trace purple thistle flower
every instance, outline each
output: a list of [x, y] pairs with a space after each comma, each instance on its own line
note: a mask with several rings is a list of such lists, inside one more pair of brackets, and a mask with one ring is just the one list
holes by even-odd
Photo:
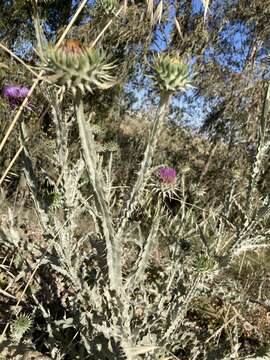
[[176, 182], [176, 178], [177, 174], [175, 169], [173, 168], [167, 167], [163, 167], [159, 169], [157, 174], [164, 184], [169, 185], [174, 185]]
[[3, 94], [4, 96], [11, 105], [20, 105], [28, 94], [29, 93], [29, 89], [27, 87], [21, 86], [9, 85], [11, 86], [6, 86], [3, 91]]

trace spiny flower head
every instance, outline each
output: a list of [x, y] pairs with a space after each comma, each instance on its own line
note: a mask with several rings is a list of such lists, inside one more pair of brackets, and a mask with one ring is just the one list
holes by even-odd
[[171, 57], [168, 55], [159, 55], [154, 57], [151, 67], [154, 73], [154, 74], [149, 76], [154, 80], [155, 85], [162, 91], [165, 91], [171, 93], [178, 91], [186, 91], [187, 89], [192, 87], [191, 82], [189, 68], [188, 64], [187, 64], [182, 61], [177, 57]]
[[74, 95], [78, 89], [84, 94], [86, 90], [92, 93], [97, 89], [103, 90], [112, 87], [115, 83], [115, 78], [111, 75], [111, 71], [115, 66], [113, 63], [107, 64], [105, 53], [101, 50], [97, 50], [91, 47], [85, 47], [77, 40], [67, 40], [64, 45], [57, 49], [49, 47], [47, 51], [47, 62], [46, 67], [49, 72], [53, 73], [48, 79], [67, 89], [71, 89]]
[[20, 105], [29, 93], [29, 88], [23, 86], [9, 85], [11, 86], [6, 86], [3, 91], [3, 94], [4, 96], [10, 104], [15, 105]]
[[173, 185], [176, 183], [176, 179], [177, 175], [176, 170], [173, 168], [167, 167], [163, 167], [159, 169], [158, 170], [157, 175], [165, 185]]

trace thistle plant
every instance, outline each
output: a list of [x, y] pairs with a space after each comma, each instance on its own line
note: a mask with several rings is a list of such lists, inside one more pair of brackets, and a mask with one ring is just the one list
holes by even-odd
[[[13, 227], [0, 229], [0, 241], [14, 253], [14, 245], [18, 254], [23, 247], [26, 260], [23, 268], [16, 279], [27, 282], [23, 296], [31, 299], [29, 306], [37, 310], [38, 315], [36, 323], [42, 315], [45, 320], [38, 323], [38, 332], [43, 332], [42, 347], [55, 359], [69, 358], [80, 359], [93, 358], [102, 359], [106, 358], [136, 360], [143, 358], [147, 360], [171, 358], [178, 356], [179, 349], [192, 349], [185, 354], [185, 358], [204, 359], [209, 357], [205, 349], [204, 332], [209, 332], [204, 326], [200, 332], [199, 326], [193, 318], [194, 303], [213, 291], [214, 277], [220, 270], [219, 255], [223, 255], [227, 242], [226, 224], [220, 213], [195, 207], [196, 203], [188, 204], [189, 179], [184, 176], [190, 170], [182, 168], [179, 178], [176, 169], [164, 166], [152, 169], [161, 130], [166, 120], [172, 96], [178, 91], [184, 92], [192, 87], [189, 66], [177, 58], [169, 55], [158, 55], [153, 58], [150, 77], [154, 88], [158, 93], [160, 100], [155, 117], [150, 125], [149, 136], [135, 182], [120, 187], [115, 181], [113, 168], [114, 160], [113, 154], [107, 159], [103, 152], [117, 150], [113, 143], [102, 146], [95, 140], [101, 129], [92, 123], [95, 108], [86, 108], [86, 92], [93, 97], [117, 83], [118, 79], [114, 63], [108, 61], [104, 52], [83, 45], [77, 40], [67, 40], [59, 49], [49, 48], [44, 53], [47, 79], [62, 88], [44, 85], [41, 89], [50, 107], [50, 115], [54, 130], [52, 155], [47, 153], [54, 177], [54, 192], [57, 202], [49, 210], [44, 206], [38, 185], [35, 181], [34, 165], [30, 154], [25, 121], [20, 123], [20, 138], [23, 151], [23, 164], [26, 180], [41, 221], [43, 248], [38, 241], [28, 245], [21, 241], [21, 233], [16, 232]], [[248, 245], [261, 240], [263, 235], [263, 223], [256, 220], [238, 232], [238, 243]], [[32, 318], [26, 314], [11, 322], [10, 332], [12, 340], [18, 344], [32, 325]], [[114, 13], [119, 1], [99, 1], [107, 15]], [[162, 16], [162, 2], [147, 1], [149, 16], [158, 10]], [[176, 214], [167, 210], [166, 201], [174, 195], [178, 206]], [[12, 260], [13, 264], [7, 267], [11, 275], [25, 260], [20, 258], [20, 262]], [[129, 245], [135, 255], [128, 263], [125, 252]], [[13, 290], [2, 281], [1, 296]], [[155, 187], [146, 185], [155, 169]], [[80, 141], [81, 152], [70, 143], [75, 139]], [[255, 241], [251, 231], [259, 227], [261, 231]], [[255, 166], [256, 185], [262, 162]], [[119, 188], [125, 202], [119, 206], [118, 192]], [[132, 219], [140, 206], [138, 221]], [[29, 268], [33, 269], [32, 284], [29, 278]], [[160, 250], [162, 243], [166, 252], [164, 256]], [[45, 286], [42, 278], [44, 269], [46, 273]], [[264, 207], [269, 208], [269, 202], [265, 202]], [[218, 328], [213, 333], [222, 334]], [[37, 263], [32, 264], [32, 257]]]
[[[162, 204], [158, 204], [151, 230], [145, 244], [142, 248], [138, 261], [135, 265], [134, 271], [131, 275], [123, 288], [122, 262], [121, 255], [126, 224], [137, 203], [139, 197], [142, 192], [147, 181], [161, 125], [167, 112], [172, 91], [165, 88], [161, 91], [161, 102], [153, 124], [141, 167], [130, 197], [124, 210], [122, 219], [117, 230], [115, 230], [109, 202], [110, 198], [106, 195], [106, 186], [102, 170], [99, 166], [97, 148], [94, 141], [93, 134], [90, 124], [86, 121], [83, 100], [83, 90], [85, 88], [92, 92], [95, 89], [103, 90], [111, 86], [114, 81], [112, 76], [107, 73], [101, 85], [99, 81], [93, 81], [93, 77], [88, 77], [84, 83], [83, 88], [75, 81], [67, 88], [73, 88], [74, 102], [80, 137], [85, 162], [96, 199], [97, 209], [102, 220], [102, 234], [106, 244], [106, 254], [108, 270], [109, 284], [109, 289], [115, 291], [116, 296], [110, 295], [110, 306], [117, 315], [114, 317], [113, 322], [116, 331], [114, 336], [120, 343], [129, 359], [134, 358], [136, 351], [129, 353], [130, 346], [135, 344], [131, 341], [131, 324], [130, 303], [133, 291], [139, 282], [143, 281], [144, 274], [150, 259], [151, 253], [155, 247], [157, 242], [160, 219], [164, 210]], [[175, 181], [176, 172], [169, 170], [169, 173], [163, 171], [162, 174], [164, 182], [170, 182]], [[107, 70], [112, 69], [112, 65], [107, 68], [104, 61], [103, 66]], [[123, 314], [119, 313], [119, 307], [123, 308]], [[175, 76], [175, 80], [179, 86], [180, 81]], [[66, 79], [62, 72], [61, 79]], [[183, 84], [181, 90], [185, 88]], [[155, 80], [159, 81], [158, 76]], [[107, 78], [108, 83], [104, 82]]]
[[86, 90], [92, 93], [96, 90], [104, 90], [109, 88], [115, 84], [115, 78], [111, 75], [110, 71], [114, 68], [114, 64], [107, 64], [104, 53], [98, 51], [92, 48], [84, 48], [78, 41], [68, 40], [64, 46], [57, 50], [53, 49], [49, 49], [47, 57], [48, 61], [49, 71], [54, 72], [50, 79], [66, 89], [71, 89], [74, 96], [75, 109], [84, 156], [89, 175], [96, 197], [98, 206], [103, 218], [103, 226], [106, 243], [110, 283], [112, 289], [119, 289], [121, 286], [121, 267], [120, 252], [115, 240], [111, 216], [105, 193], [105, 185], [103, 181], [102, 176], [99, 172], [97, 161], [97, 150], [94, 141], [93, 133], [90, 125], [86, 122], [85, 117], [83, 99], [83, 95]]
[[57, 49], [50, 46], [48, 47], [46, 57], [47, 61], [46, 68], [49, 73], [48, 79], [52, 82], [64, 87], [65, 89], [70, 90], [75, 95], [78, 90], [83, 94], [88, 90], [91, 94], [96, 90], [103, 90], [108, 89], [115, 84], [115, 80], [110, 71], [116, 66], [112, 63], [107, 63], [105, 54], [102, 50], [98, 50], [91, 47], [85, 47], [77, 40], [67, 40], [64, 45]]

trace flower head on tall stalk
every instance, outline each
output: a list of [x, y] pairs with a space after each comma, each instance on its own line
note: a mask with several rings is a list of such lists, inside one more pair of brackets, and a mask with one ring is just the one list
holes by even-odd
[[3, 94], [7, 101], [12, 105], [21, 105], [21, 104], [27, 96], [29, 92], [29, 88], [28, 88], [24, 86], [10, 85], [11, 86], [6, 86], [3, 90]]
[[189, 66], [178, 57], [172, 57], [168, 55], [161, 55], [163, 54], [153, 57], [152, 65], [149, 65], [154, 72], [149, 77], [153, 79], [156, 87], [162, 92], [166, 92], [173, 93], [177, 91], [186, 91], [190, 88], [192, 88], [190, 76]]
[[105, 90], [115, 85], [115, 79], [111, 74], [112, 69], [115, 67], [114, 63], [107, 63], [105, 54], [102, 50], [98, 50], [91, 47], [86, 47], [78, 40], [68, 39], [58, 50], [50, 46], [48, 47], [46, 57], [46, 68], [51, 75], [47, 78], [51, 81], [59, 85], [71, 90], [74, 95], [79, 91], [83, 94], [88, 90], [91, 94], [96, 90]]
[[110, 208], [105, 190], [106, 186], [98, 164], [99, 160], [97, 153], [98, 149], [95, 143], [94, 138], [93, 130], [85, 118], [84, 103], [84, 99], [82, 95], [87, 91], [93, 93], [97, 90], [104, 90], [109, 88], [116, 84], [115, 78], [111, 74], [111, 70], [116, 66], [112, 63], [108, 64], [104, 52], [83, 46], [78, 40], [68, 40], [61, 48], [57, 49], [49, 48], [47, 54], [47, 69], [54, 73], [49, 79], [59, 85], [72, 90], [74, 98], [75, 109], [81, 143], [86, 166], [95, 195], [97, 208], [102, 218], [102, 227], [106, 245], [107, 253], [108, 275], [110, 288], [120, 294], [122, 285], [121, 258], [121, 250], [116, 238]]
[[[155, 118], [153, 122], [144, 156], [138, 176], [125, 209], [123, 218], [119, 228], [117, 236], [121, 237], [128, 219], [135, 208], [140, 194], [143, 190], [147, 181], [147, 173], [152, 163], [153, 156], [155, 152], [157, 141], [159, 135], [170, 104], [171, 96], [174, 92], [179, 91], [183, 92], [192, 87], [189, 74], [188, 65], [179, 60], [178, 58], [167, 55], [159, 55], [156, 57], [154, 56], [152, 63], [150, 66], [152, 70], [151, 74], [147, 75], [154, 81], [154, 86], [159, 89], [160, 97], [160, 103]], [[169, 181], [173, 181], [176, 177], [171, 171], [171, 176], [166, 178]]]

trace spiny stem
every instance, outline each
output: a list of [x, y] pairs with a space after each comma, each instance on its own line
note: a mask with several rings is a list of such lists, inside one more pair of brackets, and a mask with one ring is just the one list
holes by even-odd
[[105, 187], [103, 183], [103, 179], [97, 167], [97, 155], [93, 135], [90, 127], [85, 120], [84, 107], [81, 93], [77, 91], [75, 102], [75, 106], [78, 124], [81, 143], [85, 160], [89, 175], [97, 201], [97, 204], [101, 213], [102, 221], [103, 233], [106, 242], [107, 256], [107, 260], [110, 284], [111, 288], [120, 292], [122, 284], [121, 255], [121, 250], [116, 238], [109, 207], [109, 205], [106, 200]]
[[138, 196], [144, 188], [147, 179], [146, 178], [147, 173], [151, 165], [154, 152], [156, 147], [158, 136], [162, 127], [162, 124], [167, 113], [168, 106], [170, 102], [170, 94], [166, 92], [161, 95], [159, 107], [154, 121], [152, 127], [149, 139], [147, 146], [138, 176], [137, 180], [134, 186], [129, 200], [128, 201], [121, 223], [116, 236], [120, 239], [126, 225], [127, 221], [131, 215], [134, 210]]

